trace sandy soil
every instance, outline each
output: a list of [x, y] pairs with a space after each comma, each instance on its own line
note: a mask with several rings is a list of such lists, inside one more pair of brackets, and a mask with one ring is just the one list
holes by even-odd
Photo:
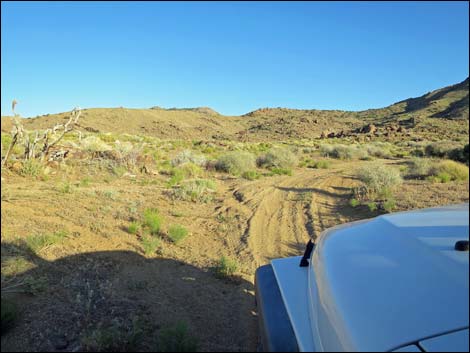
[[[375, 216], [366, 207], [353, 208], [348, 204], [352, 188], [359, 183], [352, 175], [358, 162], [337, 163], [327, 170], [297, 169], [293, 176], [274, 176], [252, 181], [217, 176], [218, 189], [215, 201], [205, 204], [176, 201], [169, 198], [158, 178], [154, 184], [118, 179], [108, 183], [96, 181], [71, 193], [61, 193], [56, 190], [61, 180], [35, 181], [8, 175], [2, 183], [2, 285], [29, 276], [46, 279], [46, 288], [35, 296], [20, 294], [13, 295], [20, 304], [21, 314], [17, 326], [2, 337], [1, 351], [31, 351], [36, 350], [71, 351], [83, 349], [83, 338], [88, 332], [116, 323], [124, 331], [130, 331], [136, 317], [143, 322], [146, 333], [134, 349], [149, 351], [155, 349], [155, 338], [160, 329], [179, 321], [186, 321], [190, 334], [198, 339], [200, 351], [254, 351], [257, 345], [257, 323], [253, 289], [254, 269], [273, 258], [301, 255], [309, 238], [317, 239], [323, 230], [337, 224]], [[126, 233], [126, 226], [147, 207], [157, 207], [165, 217], [164, 233], [169, 224], [180, 223], [190, 229], [190, 235], [181, 246], [165, 240], [155, 256], [145, 257], [137, 236]], [[18, 244], [18, 240], [35, 233], [49, 233], [65, 229], [69, 235], [65, 241], [34, 254]], [[239, 263], [239, 278], [230, 281], [215, 278], [212, 268], [221, 255], [228, 255]], [[454, 191], [445, 198], [433, 201], [440, 204], [468, 201], [468, 183], [454, 185]], [[407, 183], [407, 196], [411, 193], [425, 199], [429, 184]], [[10, 260], [19, 258], [25, 261], [24, 270], [9, 274], [3, 270]]]

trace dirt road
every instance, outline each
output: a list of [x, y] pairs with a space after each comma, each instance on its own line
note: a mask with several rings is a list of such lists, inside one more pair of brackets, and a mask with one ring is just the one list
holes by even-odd
[[236, 251], [243, 263], [250, 264], [249, 268], [252, 270], [274, 258], [289, 256], [302, 255], [307, 240], [317, 238], [323, 230], [334, 225], [365, 217], [363, 215], [353, 214], [348, 204], [352, 187], [357, 184], [351, 175], [345, 173], [348, 167], [344, 163], [340, 169], [336, 168], [324, 170], [302, 170], [291, 176], [280, 176], [272, 178], [266, 178], [240, 187], [233, 190], [234, 197], [240, 202], [238, 210], [246, 216], [246, 224]]

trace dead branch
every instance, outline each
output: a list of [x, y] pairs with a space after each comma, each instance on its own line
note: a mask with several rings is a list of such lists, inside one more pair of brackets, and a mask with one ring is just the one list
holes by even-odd
[[[70, 116], [68, 120], [65, 124], [58, 124], [53, 127], [52, 130], [53, 131], [47, 130], [46, 131], [43, 138], [44, 140], [43, 147], [39, 156], [41, 160], [44, 160], [47, 156], [51, 147], [58, 143], [65, 135], [67, 133], [73, 130], [79, 118], [82, 110], [78, 107], [73, 109]], [[51, 142], [49, 142], [49, 136], [50, 136], [49, 132], [52, 132], [51, 135], [55, 134], [55, 132], [60, 129], [63, 129], [61, 134], [57, 138]]]

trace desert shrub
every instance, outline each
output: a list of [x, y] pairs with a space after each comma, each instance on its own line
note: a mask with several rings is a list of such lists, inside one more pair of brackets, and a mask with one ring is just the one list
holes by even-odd
[[112, 174], [118, 177], [120, 177], [124, 176], [124, 174], [128, 172], [127, 168], [124, 166], [116, 163], [112, 163], [110, 166]]
[[216, 277], [224, 279], [232, 277], [236, 272], [238, 268], [238, 264], [235, 261], [224, 256], [223, 255], [217, 263], [215, 269], [215, 273]]
[[269, 150], [266, 154], [257, 159], [257, 164], [261, 167], [270, 168], [278, 168], [287, 169], [292, 168], [296, 166], [298, 162], [298, 158], [290, 149], [286, 148], [274, 147]]
[[162, 329], [158, 337], [158, 343], [155, 351], [162, 352], [193, 352], [197, 351], [197, 340], [193, 337], [189, 335], [187, 325], [183, 322], [178, 322], [175, 326], [167, 328]]
[[464, 163], [468, 165], [469, 165], [469, 143], [462, 148], [456, 148], [452, 150], [448, 153], [448, 158], [453, 160], [456, 161]]
[[99, 322], [97, 326], [88, 329], [81, 335], [80, 342], [84, 351], [93, 352], [133, 352], [138, 351], [137, 348], [138, 344], [142, 339], [145, 332], [141, 318], [135, 317], [132, 320], [131, 326], [124, 321], [115, 320], [110, 324], [103, 324], [103, 322]]
[[98, 352], [111, 351], [118, 351], [121, 347], [122, 342], [120, 342], [119, 338], [121, 334], [116, 326], [112, 326], [110, 327], [99, 327], [88, 332], [81, 337], [81, 343], [86, 351]]
[[249, 170], [251, 171], [247, 171], [243, 172], [242, 176], [244, 179], [251, 180], [255, 180], [260, 178], [260, 174], [255, 170]]
[[127, 229], [129, 234], [137, 234], [139, 231], [141, 227], [141, 224], [138, 222], [134, 221], [130, 223]]
[[408, 167], [408, 174], [409, 176], [421, 178], [429, 175], [432, 167], [432, 160], [431, 160], [427, 158], [423, 158], [415, 157], [409, 162]]
[[379, 158], [389, 158], [392, 156], [391, 147], [389, 144], [380, 142], [375, 142], [370, 144], [366, 144], [364, 147], [367, 152], [369, 156], [371, 156]]
[[392, 212], [396, 207], [396, 203], [394, 199], [392, 198], [388, 198], [383, 204], [383, 209], [387, 212]]
[[192, 163], [186, 163], [182, 165], [179, 168], [183, 173], [186, 178], [193, 178], [202, 176], [203, 172], [202, 168], [196, 164]]
[[288, 168], [271, 168], [270, 171], [270, 175], [287, 175], [291, 176], [292, 174], [292, 169]]
[[255, 168], [255, 158], [253, 154], [249, 152], [241, 151], [232, 151], [220, 156], [215, 165], [216, 169], [222, 171], [229, 173], [233, 175], [241, 175], [243, 172], [251, 170]]
[[122, 165], [125, 165], [127, 168], [132, 170], [136, 167], [138, 159], [142, 154], [142, 145], [135, 145], [129, 141], [125, 142], [116, 141], [115, 144], [114, 149], [117, 153], [117, 162]]
[[315, 152], [315, 148], [311, 147], [306, 147], [302, 149], [302, 152], [305, 154], [309, 154]]
[[171, 240], [176, 244], [177, 244], [186, 238], [188, 234], [188, 231], [184, 226], [177, 224], [169, 226], [168, 235]]
[[195, 202], [209, 202], [212, 198], [212, 194], [216, 189], [216, 185], [213, 181], [205, 179], [194, 179], [183, 182], [176, 188], [171, 191], [171, 195], [176, 199], [185, 200], [189, 200]]
[[298, 163], [298, 167], [302, 168], [307, 167], [311, 168], [313, 163], [315, 162], [311, 159], [309, 158], [305, 158], [307, 159], [304, 159]]
[[12, 141], [12, 136], [9, 134], [7, 134], [2, 132], [1, 135], [2, 157], [3, 155], [3, 153], [7, 151]]
[[80, 146], [86, 151], [91, 152], [108, 151], [112, 150], [112, 147], [106, 143], [102, 141], [99, 137], [92, 135], [85, 138], [80, 141]]
[[82, 179], [79, 184], [82, 187], [87, 187], [89, 186], [91, 182], [91, 178], [90, 177], [86, 177]]
[[451, 176], [447, 173], [443, 172], [441, 172], [436, 175], [430, 175], [425, 179], [434, 183], [447, 183], [451, 181], [452, 180]]
[[171, 177], [168, 180], [166, 184], [168, 187], [172, 187], [176, 185], [179, 185], [185, 178], [185, 174], [183, 170], [179, 168], [173, 168], [170, 172]]
[[181, 183], [185, 178], [185, 173], [182, 169], [178, 168], [173, 168], [170, 172], [171, 176], [167, 183], [168, 188], [169, 187], [172, 187]]
[[360, 201], [358, 201], [358, 200], [354, 198], [349, 201], [350, 206], [354, 208], [360, 205]]
[[149, 230], [152, 235], [156, 235], [159, 234], [163, 220], [162, 216], [159, 213], [157, 209], [153, 208], [149, 208], [144, 211], [144, 224]]
[[176, 156], [176, 157], [171, 160], [171, 165], [174, 166], [178, 166], [187, 163], [191, 163], [198, 166], [204, 166], [206, 163], [206, 159], [204, 156], [195, 154], [190, 150], [185, 150], [181, 152]]
[[161, 244], [161, 240], [156, 236], [147, 236], [149, 235], [141, 237], [141, 241], [142, 247], [146, 255], [151, 255], [155, 253], [155, 252]]
[[386, 197], [391, 194], [391, 193], [394, 188], [402, 183], [402, 179], [398, 170], [392, 167], [387, 166], [379, 162], [374, 162], [359, 169], [357, 176], [364, 184], [366, 193], [370, 198], [379, 197]]
[[72, 193], [75, 189], [74, 185], [69, 181], [66, 181], [64, 182], [58, 186], [58, 188], [59, 192], [64, 193]]
[[116, 200], [118, 195], [118, 192], [115, 190], [106, 190], [99, 193], [102, 195], [106, 198], [112, 200]]
[[452, 181], [469, 181], [469, 167], [461, 163], [450, 160], [444, 160], [438, 162], [431, 168], [430, 173], [431, 176], [438, 177], [441, 182]]
[[[4, 156], [9, 148], [12, 141], [12, 137], [11, 134], [1, 133], [1, 143], [2, 149], [1, 153], [2, 157]], [[24, 145], [19, 143], [16, 143], [13, 147], [11, 151], [11, 155], [14, 156], [14, 155], [19, 156], [24, 154]]]
[[2, 335], [12, 328], [18, 316], [18, 311], [17, 307], [12, 301], [2, 298], [1, 301], [1, 333]]
[[322, 169], [327, 169], [329, 168], [331, 163], [329, 161], [323, 160], [321, 160], [314, 163], [313, 168]]
[[106, 143], [114, 143], [116, 140], [116, 136], [111, 133], [98, 133], [97, 136], [99, 139]]
[[67, 232], [61, 231], [63, 232], [58, 232], [50, 234], [40, 234], [28, 236], [24, 241], [27, 247], [32, 251], [36, 253], [44, 249], [60, 242], [68, 236]]
[[[357, 159], [362, 160], [372, 160], [372, 158], [369, 154], [366, 148], [364, 148], [356, 147], [351, 153], [351, 158], [357, 158]], [[350, 158], [346, 158], [346, 159], [350, 159]]]
[[357, 153], [357, 149], [353, 146], [350, 146], [338, 144], [339, 145], [321, 145], [320, 148], [320, 152], [322, 156], [345, 160], [354, 158]]
[[430, 157], [437, 157], [441, 158], [448, 157], [448, 154], [457, 147], [455, 143], [454, 142], [444, 141], [439, 141], [441, 142], [436, 142], [429, 144], [425, 147], [425, 154]]
[[22, 163], [20, 171], [19, 170], [20, 175], [25, 176], [37, 177], [43, 170], [44, 168], [43, 164], [38, 160], [34, 159], [30, 159], [28, 160], [24, 160]]
[[320, 146], [320, 154], [324, 157], [325, 157], [329, 158], [333, 151], [333, 146], [329, 144], [323, 144], [321, 145]]

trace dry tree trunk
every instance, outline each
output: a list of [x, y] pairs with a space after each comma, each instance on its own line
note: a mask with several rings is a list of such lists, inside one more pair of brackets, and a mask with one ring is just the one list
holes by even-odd
[[18, 119], [16, 115], [15, 114], [14, 122], [14, 126], [11, 133], [12, 135], [12, 140], [4, 158], [2, 161], [1, 166], [3, 169], [7, 164], [7, 162], [13, 148], [15, 146], [19, 139], [21, 139], [23, 136], [24, 131], [23, 127]]
[[[42, 162], [47, 157], [49, 150], [63, 138], [66, 133], [73, 131], [75, 126], [77, 123], [81, 113], [81, 109], [77, 107], [72, 110], [69, 120], [64, 124], [57, 124], [52, 128], [46, 129], [42, 137], [39, 137], [39, 132], [35, 131], [34, 137], [25, 131], [17, 117], [18, 115], [14, 112], [14, 126], [12, 130], [12, 140], [4, 158], [1, 163], [2, 168], [6, 166], [9, 157], [13, 148], [19, 140], [23, 141], [25, 149], [24, 156], [24, 160], [39, 158]], [[35, 153], [36, 147], [39, 141], [43, 141], [43, 145], [41, 150], [39, 153]], [[56, 132], [62, 129], [64, 130], [56, 138], [51, 141], [49, 140], [55, 136]], [[12, 106], [13, 112], [17, 103], [14, 99]], [[81, 133], [79, 130], [79, 139], [81, 139]]]

